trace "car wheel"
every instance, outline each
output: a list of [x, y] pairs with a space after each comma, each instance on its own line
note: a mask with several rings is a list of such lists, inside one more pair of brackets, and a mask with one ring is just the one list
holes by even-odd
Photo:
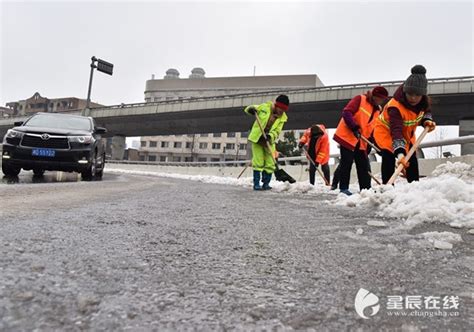
[[12, 166], [7, 163], [4, 160], [2, 163], [2, 172], [3, 172], [5, 176], [12, 177], [17, 177], [21, 170], [21, 168]]
[[97, 171], [97, 162], [95, 152], [91, 159], [91, 162], [87, 169], [81, 173], [83, 181], [84, 180], [90, 181], [95, 179]]
[[33, 172], [34, 176], [39, 177], [43, 176], [45, 171], [46, 170], [40, 169], [33, 169]]
[[96, 172], [96, 179], [102, 179], [103, 175], [103, 173], [105, 166], [105, 155], [104, 153], [101, 157], [99, 165], [100, 165]]

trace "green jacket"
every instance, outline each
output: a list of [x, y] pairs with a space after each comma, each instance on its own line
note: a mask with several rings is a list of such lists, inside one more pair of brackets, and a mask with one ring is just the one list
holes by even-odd
[[[264, 130], [272, 112], [272, 101], [267, 102], [259, 105], [251, 105], [247, 106], [244, 110], [247, 114], [251, 114], [247, 111], [251, 108], [257, 109], [257, 114], [262, 124]], [[278, 117], [274, 122], [267, 135], [271, 138], [271, 142], [274, 143], [280, 134], [285, 123], [288, 119], [286, 113], [283, 113], [282, 116]], [[257, 122], [256, 120], [253, 125], [250, 133], [248, 137], [249, 141], [256, 143], [258, 142], [262, 134]], [[254, 117], [252, 113], [251, 115]]]

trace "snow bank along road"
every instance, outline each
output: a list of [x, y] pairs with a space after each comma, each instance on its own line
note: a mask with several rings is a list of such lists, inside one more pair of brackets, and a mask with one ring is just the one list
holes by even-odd
[[[298, 184], [291, 189], [279, 183], [273, 192], [252, 192], [248, 178], [241, 186], [230, 183], [207, 183], [203, 178], [196, 181], [147, 175], [122, 174], [118, 172], [106, 174], [102, 182], [81, 182], [0, 184], [0, 330], [125, 330], [180, 330], [193, 327], [198, 330], [251, 329], [279, 328], [283, 330], [379, 330], [383, 329], [428, 330], [467, 330], [474, 326], [473, 303], [474, 237], [468, 220], [462, 220], [460, 225], [436, 221], [436, 215], [429, 224], [419, 215], [410, 223], [381, 214], [379, 208], [394, 206], [374, 194], [354, 195], [348, 200], [324, 189], [312, 189], [306, 184]], [[355, 303], [356, 295], [361, 287], [373, 293], [376, 300], [361, 306]], [[356, 309], [368, 318], [361, 318]], [[360, 205], [354, 198], [360, 196]]]

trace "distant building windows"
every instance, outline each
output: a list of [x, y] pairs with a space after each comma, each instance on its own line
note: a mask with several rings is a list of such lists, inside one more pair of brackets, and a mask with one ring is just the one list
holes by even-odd
[[205, 157], [199, 157], [198, 160], [198, 162], [207, 162], [207, 158]]
[[176, 157], [176, 156], [172, 158], [172, 161], [175, 162], [181, 162], [181, 157]]
[[140, 155], [139, 158], [140, 161], [145, 161], [145, 156], [144, 155]]
[[236, 133], [234, 132], [228, 132], [227, 135], [227, 137], [231, 138], [236, 137]]
[[247, 148], [247, 144], [240, 144], [239, 147], [240, 150], [246, 150]]
[[234, 150], [235, 148], [235, 144], [233, 143], [227, 143], [226, 146], [226, 150]]
[[192, 162], [193, 160], [193, 158], [191, 157], [185, 157], [185, 162]]
[[200, 134], [201, 137], [208, 137], [208, 136], [207, 132], [206, 134]]
[[221, 148], [221, 144], [219, 143], [212, 143], [212, 149], [215, 150], [219, 149]]
[[149, 147], [157, 147], [157, 141], [150, 141], [149, 143]]
[[164, 156], [160, 156], [160, 162], [166, 162], [166, 158], [168, 157]]
[[208, 147], [208, 143], [200, 143], [199, 146], [200, 149], [207, 149]]
[[169, 146], [169, 142], [164, 142], [166, 141], [162, 142], [161, 143], [161, 148], [168, 148]]
[[192, 142], [186, 142], [186, 149], [191, 149], [192, 147]]
[[145, 141], [141, 141], [141, 147], [146, 147], [147, 142]]
[[223, 135], [220, 133], [215, 133], [214, 132], [213, 137], [220, 137]]
[[156, 160], [156, 156], [155, 155], [151, 155], [148, 157], [148, 161], [153, 162], [157, 161]]
[[180, 142], [174, 142], [174, 148], [181, 148], [182, 147], [182, 143]]
[[211, 158], [211, 162], [219, 162], [220, 160], [220, 158]]
[[244, 138], [248, 137], [248, 132], [241, 132], [241, 137]]

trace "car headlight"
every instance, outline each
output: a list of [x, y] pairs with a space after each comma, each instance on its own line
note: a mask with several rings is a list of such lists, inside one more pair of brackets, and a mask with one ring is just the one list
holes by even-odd
[[92, 136], [68, 136], [68, 140], [72, 143], [89, 144], [94, 141]]
[[9, 129], [5, 135], [3, 140], [3, 144], [9, 143], [12, 144], [16, 145], [19, 144], [20, 141], [24, 134], [23, 132], [18, 131], [11, 129]]
[[24, 134], [23, 132], [18, 131], [11, 129], [10, 128], [7, 132], [5, 137], [8, 138], [22, 138]]

